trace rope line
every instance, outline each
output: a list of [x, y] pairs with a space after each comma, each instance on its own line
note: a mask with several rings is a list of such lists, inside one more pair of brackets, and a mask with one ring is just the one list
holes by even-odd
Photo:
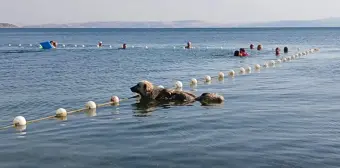
[[[50, 119], [58, 118], [60, 117], [56, 115], [52, 115], [50, 116], [49, 116], [37, 119], [27, 121], [26, 124], [26, 125], [29, 124], [34, 123], [45, 120]], [[90, 109], [88, 108], [81, 108], [79, 109], [78, 109], [67, 112], [67, 115], [73, 114], [75, 113], [84, 111]], [[106, 102], [108, 103], [99, 104], [97, 105], [98, 109], [100, 107], [102, 107], [115, 104], [114, 102]], [[124, 98], [119, 101], [119, 102], [123, 102], [131, 99], [136, 98], [139, 96], [137, 95], [135, 96], [133, 96], [128, 98]], [[0, 127], [0, 130], [4, 130], [9, 128], [17, 126], [14, 124], [6, 126], [3, 127]]]
[[[25, 118], [21, 116], [17, 116], [13, 121], [13, 124], [8, 126], [0, 127], [0, 130], [4, 130], [10, 128], [18, 126], [25, 126], [29, 124], [49, 119], [64, 117], [68, 115], [84, 111], [90, 109], [94, 109], [110, 105], [119, 105], [120, 102], [122, 102], [135, 98], [139, 97], [139, 95], [138, 95], [127, 98], [124, 98], [120, 100], [116, 95], [112, 97], [110, 102], [99, 104], [97, 104], [91, 101], [87, 103], [85, 108], [82, 108], [69, 111], [68, 112], [64, 109], [58, 109], [56, 113], [56, 115], [53, 115], [37, 119], [31, 120], [26, 122]], [[299, 52], [291, 56], [283, 57], [275, 61], [273, 60], [264, 62], [266, 63], [259, 67], [258, 68], [259, 64], [255, 64], [255, 69], [260, 71], [261, 67], [267, 68], [271, 66], [272, 67], [273, 67], [278, 63], [284, 63], [302, 56], [305, 56], [312, 53], [317, 52], [320, 50], [318, 49], [311, 49], [304, 52]], [[228, 76], [232, 78], [239, 75], [236, 74], [242, 74], [251, 73], [251, 68], [246, 68], [241, 67], [238, 73], [233, 70], [233, 69], [228, 72], [227, 76]], [[205, 82], [211, 82], [213, 78], [214, 79], [216, 78], [220, 79], [224, 79], [225, 77], [223, 72], [219, 72], [219, 76], [213, 76], [211, 77], [207, 75], [203, 80]], [[175, 85], [175, 88], [180, 89], [184, 88], [182, 82], [178, 81], [177, 81]], [[195, 78], [191, 78], [196, 80], [195, 86], [197, 86], [197, 81]], [[192, 80], [190, 84], [191, 86], [192, 84]], [[57, 113], [59, 112], [60, 114]]]

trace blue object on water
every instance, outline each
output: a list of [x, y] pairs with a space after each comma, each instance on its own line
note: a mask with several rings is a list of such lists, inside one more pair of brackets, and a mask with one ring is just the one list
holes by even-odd
[[43, 42], [41, 43], [40, 44], [42, 49], [49, 49], [53, 48], [53, 47], [50, 42]]

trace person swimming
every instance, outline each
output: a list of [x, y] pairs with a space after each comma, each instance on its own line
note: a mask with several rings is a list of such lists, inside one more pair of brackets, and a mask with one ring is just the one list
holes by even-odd
[[240, 56], [249, 56], [247, 52], [246, 52], [244, 48], [240, 48]]
[[280, 55], [280, 48], [278, 46], [275, 50], [275, 53], [277, 56]]
[[284, 47], [284, 53], [288, 53], [288, 47]]
[[262, 45], [260, 43], [257, 47], [258, 52], [259, 51], [262, 50]]
[[50, 41], [50, 44], [54, 47], [52, 48], [57, 48], [57, 42], [55, 41]]
[[234, 56], [240, 56], [240, 53], [237, 49], [234, 53]]
[[253, 48], [254, 50], [254, 45], [252, 43], [250, 46], [251, 51]]
[[98, 47], [102, 47], [102, 45], [103, 45], [101, 41], [98, 42]]
[[192, 45], [190, 41], [188, 43], [187, 41], [187, 46], [184, 47], [187, 49], [191, 49], [192, 47]]
[[126, 49], [127, 47], [126, 43], [124, 43], [121, 48], [118, 49]]

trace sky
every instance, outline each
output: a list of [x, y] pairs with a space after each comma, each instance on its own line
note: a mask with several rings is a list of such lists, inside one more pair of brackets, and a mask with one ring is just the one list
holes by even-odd
[[0, 22], [9, 23], [20, 25], [51, 24], [72, 23], [96, 21], [165, 21], [188, 20], [199, 20], [220, 23], [237, 23], [260, 22], [284, 20], [309, 20], [332, 17], [340, 17], [340, 0], [53, 0], [0, 0]]

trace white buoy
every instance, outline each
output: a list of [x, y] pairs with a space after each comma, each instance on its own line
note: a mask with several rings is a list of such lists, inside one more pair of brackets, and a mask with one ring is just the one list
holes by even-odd
[[110, 101], [114, 104], [118, 104], [120, 101], [119, 97], [117, 96], [112, 96]]
[[269, 63], [270, 66], [275, 66], [275, 61], [273, 60], [272, 59]]
[[223, 47], [220, 48], [223, 49]]
[[262, 67], [258, 64], [255, 64], [255, 68], [256, 70], [260, 70], [261, 68]]
[[92, 101], [90, 101], [86, 103], [85, 107], [88, 109], [96, 109], [96, 103]]
[[131, 47], [134, 48], [134, 46]]
[[291, 56], [291, 60], [294, 60], [296, 58], [293, 56]]
[[289, 57], [286, 58], [288, 62], [289, 61], [292, 59]]
[[225, 74], [223, 72], [219, 72], [218, 77], [219, 79], [220, 77], [220, 79], [225, 77]]
[[177, 81], [175, 84], [175, 88], [178, 89], [183, 88], [183, 85], [181, 81]]
[[67, 112], [64, 108], [60, 108], [56, 110], [56, 117], [66, 117], [67, 116]]
[[211, 77], [208, 75], [206, 75], [204, 79], [205, 79], [205, 82], [210, 82], [211, 81]]
[[288, 60], [286, 58], [282, 58], [282, 61], [285, 62]]
[[248, 65], [245, 69], [247, 73], [250, 73], [252, 68], [249, 66]]
[[228, 74], [230, 77], [234, 77], [235, 75], [235, 71], [234, 70], [230, 70]]
[[269, 67], [268, 63], [266, 61], [263, 65], [263, 67], [267, 68], [268, 67]]
[[73, 45], [76, 47], [77, 47], [77, 45]]
[[29, 45], [32, 47], [32, 44]]
[[148, 49], [148, 46], [145, 46], [146, 49]]
[[197, 79], [193, 78], [192, 77], [190, 84], [191, 85], [197, 85], [198, 83]]
[[176, 49], [175, 45], [173, 48], [174, 49]]
[[112, 48], [111, 44], [110, 46], [109, 44], [109, 48]]
[[19, 44], [19, 48], [20, 47], [23, 45]]
[[26, 125], [26, 119], [22, 116], [18, 116], [14, 118], [13, 122], [14, 126], [22, 126]]
[[16, 131], [21, 132], [25, 131], [27, 127], [28, 126], [24, 125], [22, 126], [15, 126]]
[[158, 88], [164, 89], [164, 86], [160, 85], [159, 84]]
[[242, 67], [241, 67], [239, 72], [241, 73], [245, 73], [245, 69]]
[[11, 44], [8, 44], [8, 46], [11, 46]]
[[63, 47], [66, 47], [65, 43], [64, 45], [63, 43]]
[[83, 49], [85, 46], [86, 45], [82, 45]]
[[281, 59], [277, 59], [276, 63], [278, 63], [278, 64], [282, 62]]

